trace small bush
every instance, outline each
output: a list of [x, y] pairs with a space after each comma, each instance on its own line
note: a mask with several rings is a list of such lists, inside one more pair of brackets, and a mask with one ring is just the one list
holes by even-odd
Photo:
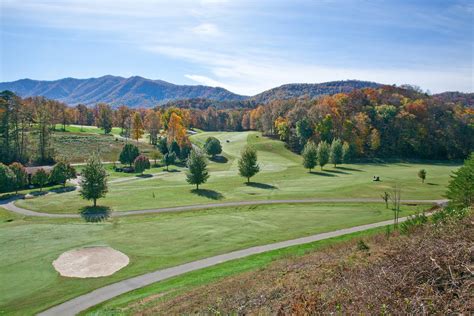
[[401, 223], [399, 229], [401, 234], [407, 234], [411, 233], [414, 229], [414, 228], [422, 225], [428, 222], [428, 217], [423, 213], [419, 213], [421, 214], [416, 214], [412, 216], [409, 216], [407, 220], [405, 222]]
[[360, 251], [369, 251], [370, 249], [370, 248], [363, 240], [359, 240], [357, 243], [357, 250]]

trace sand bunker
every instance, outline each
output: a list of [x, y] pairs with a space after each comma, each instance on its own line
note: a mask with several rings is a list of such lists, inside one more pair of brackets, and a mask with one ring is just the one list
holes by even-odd
[[129, 259], [125, 254], [109, 247], [90, 247], [86, 248], [76, 249], [65, 252], [58, 257], [53, 263], [54, 268], [63, 276], [68, 277], [85, 278], [109, 276], [128, 265]]

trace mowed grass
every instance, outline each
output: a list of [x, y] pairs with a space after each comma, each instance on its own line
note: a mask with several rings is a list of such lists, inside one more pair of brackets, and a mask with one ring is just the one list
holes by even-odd
[[[439, 199], [443, 198], [450, 175], [461, 164], [450, 162], [377, 162], [341, 165], [336, 168], [328, 164], [322, 172], [318, 167], [312, 174], [301, 166], [301, 157], [287, 150], [282, 142], [262, 136], [256, 132], [205, 132], [190, 137], [195, 144], [203, 144], [206, 138], [210, 136], [218, 137], [223, 145], [223, 158], [219, 162], [209, 161], [210, 178], [207, 183], [201, 186], [202, 190], [193, 192], [194, 187], [188, 184], [185, 179], [186, 169], [172, 166], [172, 172], [160, 174], [150, 178], [137, 179], [133, 174], [133, 181], [111, 183], [106, 198], [99, 200], [99, 204], [111, 207], [115, 211], [123, 211], [158, 208], [163, 207], [231, 201], [281, 199], [334, 198], [380, 198], [384, 191], [390, 191], [395, 183], [400, 184], [402, 189], [402, 199]], [[37, 211], [56, 213], [76, 213], [91, 202], [82, 200], [76, 192], [57, 194], [16, 202], [20, 206]], [[237, 163], [242, 147], [251, 143], [258, 151], [258, 156], [261, 172], [251, 179], [252, 183], [247, 185], [244, 178], [239, 176]], [[418, 169], [427, 169], [427, 179], [423, 185], [417, 175]], [[372, 181], [373, 176], [380, 176], [381, 182]]]
[[[66, 125], [66, 127], [65, 132], [78, 133], [99, 134], [105, 134], [103, 129], [99, 128], [95, 126], [91, 126], [83, 125], [85, 126], [77, 125]], [[113, 127], [111, 133], [109, 134], [114, 135], [120, 135], [121, 129], [118, 127]], [[63, 125], [61, 124], [56, 124], [56, 130], [59, 131], [63, 131]]]
[[[173, 266], [187, 262], [231, 251], [348, 227], [391, 219], [394, 213], [382, 204], [349, 204], [293, 204], [250, 206], [165, 214], [116, 218], [100, 223], [87, 223], [81, 220], [61, 219], [29, 218], [21, 217], [0, 209], [0, 241], [2, 248], [0, 255], [0, 313], [25, 315], [34, 313], [104, 285], [157, 269]], [[51, 263], [63, 252], [75, 248], [99, 245], [108, 245], [129, 255], [130, 264], [112, 276], [101, 278], [85, 279], [63, 278], [56, 273]], [[401, 216], [405, 216], [422, 210], [426, 206], [403, 206]]]

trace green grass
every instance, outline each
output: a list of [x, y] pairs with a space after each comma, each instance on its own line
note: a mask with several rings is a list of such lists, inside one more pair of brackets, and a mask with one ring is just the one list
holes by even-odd
[[[90, 126], [70, 125], [66, 125], [66, 129], [65, 132], [78, 133], [99, 134], [105, 134], [103, 129], [99, 128], [95, 126]], [[118, 136], [119, 134], [120, 136], [121, 129], [118, 127], [113, 127], [111, 132], [110, 134]], [[59, 131], [64, 131], [63, 129], [63, 125], [61, 124], [57, 124], [56, 126], [56, 130]]]
[[[104, 285], [157, 269], [174, 266], [191, 261], [257, 245], [270, 243], [393, 218], [392, 211], [386, 210], [382, 204], [286, 204], [239, 207], [154, 215], [114, 218], [109, 221], [100, 223], [87, 223], [82, 220], [33, 218], [13, 216], [13, 221], [0, 221], [0, 242], [2, 246], [0, 258], [0, 313], [15, 314], [31, 314]], [[75, 248], [94, 245], [108, 245], [127, 254], [130, 259], [130, 265], [108, 278], [84, 279], [74, 279], [59, 277], [51, 264], [62, 252]], [[422, 206], [404, 206], [401, 217], [421, 210]]]
[[[402, 186], [402, 199], [442, 199], [452, 171], [461, 166], [457, 163], [412, 161], [377, 162], [342, 165], [335, 168], [327, 165], [322, 172], [318, 169], [309, 174], [301, 165], [301, 157], [287, 150], [282, 142], [264, 137], [258, 132], [204, 132], [190, 137], [195, 144], [202, 144], [208, 136], [214, 136], [222, 141], [226, 163], [209, 161], [210, 178], [207, 183], [201, 186], [203, 190], [198, 194], [191, 192], [194, 187], [186, 183], [184, 168], [173, 167], [174, 171], [153, 177], [130, 182], [110, 183], [108, 195], [98, 203], [110, 207], [115, 211], [139, 210], [181, 205], [202, 204], [216, 202], [250, 200], [322, 198], [379, 198], [384, 191], [389, 191], [396, 182]], [[37, 211], [55, 213], [75, 213], [90, 203], [82, 200], [77, 191], [66, 193], [46, 196], [18, 202], [20, 206]], [[244, 179], [238, 175], [237, 160], [241, 150], [247, 143], [257, 147], [259, 163], [262, 171], [251, 180], [255, 183], [250, 186], [246, 185]], [[417, 175], [418, 169], [427, 169], [427, 180], [423, 185]], [[379, 176], [382, 181], [372, 182], [373, 175]]]
[[[227, 262], [214, 266], [200, 270], [191, 272], [159, 282], [154, 283], [150, 285], [124, 294], [80, 313], [80, 315], [126, 315], [135, 313], [140, 311], [148, 306], [153, 306], [159, 301], [166, 300], [197, 287], [216, 282], [224, 278], [246, 272], [265, 268], [273, 262], [277, 260], [302, 256], [310, 252], [319, 250], [357, 238], [365, 238], [386, 231], [385, 227], [372, 229], [301, 245], [271, 251]], [[147, 299], [146, 303], [141, 300]], [[152, 299], [153, 295], [157, 297]]]

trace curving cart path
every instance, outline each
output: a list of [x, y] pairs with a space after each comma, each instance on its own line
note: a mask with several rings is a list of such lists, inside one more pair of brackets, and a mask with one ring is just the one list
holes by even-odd
[[[393, 220], [388, 220], [381, 222], [363, 225], [309, 236], [245, 249], [231, 252], [195, 261], [169, 268], [159, 270], [134, 277], [100, 288], [86, 294], [82, 295], [51, 308], [39, 314], [42, 316], [60, 316], [74, 315], [89, 308], [125, 293], [144, 287], [153, 283], [184, 274], [193, 271], [205, 268], [229, 261], [269, 251], [313, 242], [334, 237], [384, 226], [392, 224]], [[405, 221], [407, 217], [399, 218], [399, 222]]]

